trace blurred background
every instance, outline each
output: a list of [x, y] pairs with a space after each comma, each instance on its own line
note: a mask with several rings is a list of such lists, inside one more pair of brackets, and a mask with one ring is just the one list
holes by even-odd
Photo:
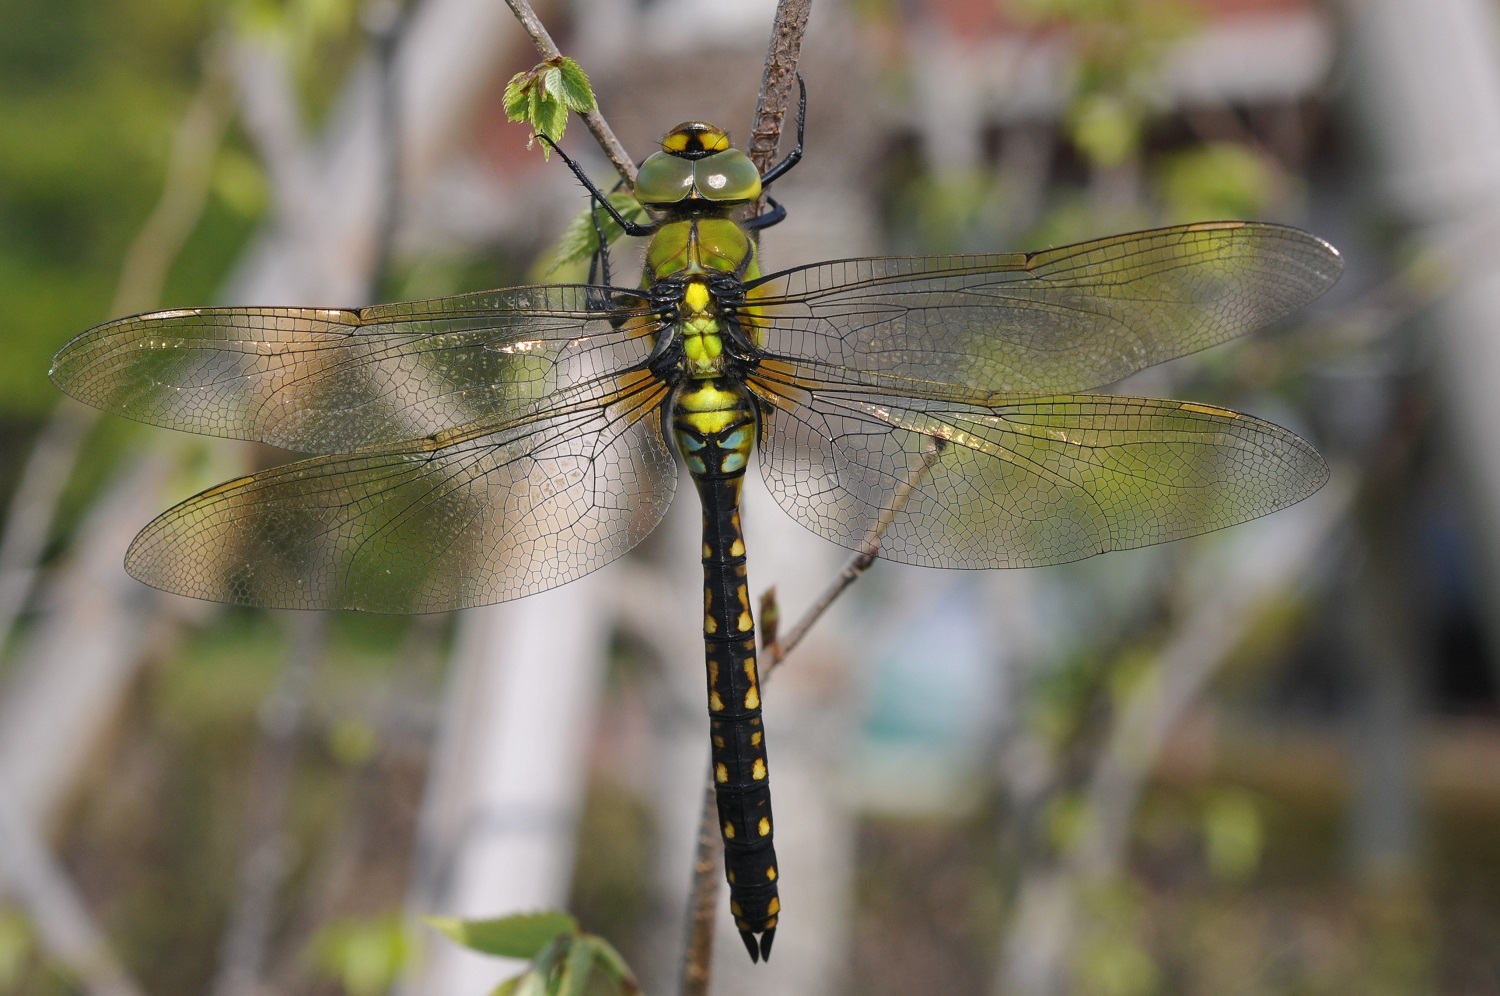
[[[1500, 8], [1479, 0], [817, 0], [800, 63], [808, 85], [807, 159], [776, 188], [791, 217], [763, 237], [768, 269], [852, 254], [1032, 249], [1165, 223], [1235, 217], [1289, 222], [1328, 238], [1347, 258], [1343, 282], [1284, 326], [1139, 374], [1118, 389], [1245, 409], [1299, 431], [1327, 456], [1333, 480], [1304, 504], [1220, 534], [1049, 569], [961, 574], [876, 564], [779, 672], [766, 697], [786, 912], [770, 966], [750, 967], [732, 934], [719, 936], [716, 993], [1500, 994], [1500, 110]], [[687, 487], [659, 532], [626, 560], [549, 594], [453, 617], [320, 616], [238, 610], [161, 595], [127, 578], [120, 564], [129, 537], [169, 503], [286, 454], [138, 426], [63, 402], [45, 378], [51, 354], [76, 332], [125, 312], [219, 303], [355, 306], [544, 279], [546, 253], [585, 195], [503, 118], [501, 88], [538, 57], [499, 0], [8, 0], [0, 5], [0, 497], [0, 993], [485, 993], [516, 967], [458, 950], [416, 918], [566, 907], [625, 953], [650, 993], [675, 989], [705, 759], [696, 510]], [[746, 137], [774, 8], [769, 0], [576, 0], [538, 5], [556, 40], [590, 72], [603, 113], [638, 159], [677, 121], [704, 117]], [[792, 522], [754, 485], [744, 511], [754, 590], [776, 586], [784, 616], [796, 618], [846, 557]], [[577, 125], [564, 143], [602, 180], [610, 170]]]

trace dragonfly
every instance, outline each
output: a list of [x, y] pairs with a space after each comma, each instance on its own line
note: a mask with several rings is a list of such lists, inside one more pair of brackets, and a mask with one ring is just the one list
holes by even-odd
[[733, 918], [753, 961], [769, 957], [781, 911], [755, 630], [740, 513], [741, 486], [754, 453], [774, 501], [813, 533], [856, 551], [876, 537], [881, 558], [928, 567], [986, 569], [1055, 564], [1205, 533], [1281, 509], [1317, 491], [1329, 472], [1314, 448], [1289, 430], [1215, 405], [1091, 393], [1143, 368], [1223, 342], [1277, 320], [1322, 294], [1340, 276], [1341, 256], [1325, 241], [1289, 226], [1235, 221], [1179, 225], [1027, 253], [851, 258], [762, 272], [757, 232], [786, 216], [778, 201], [751, 218], [752, 205], [802, 157], [805, 88], [795, 150], [762, 174], [721, 127], [695, 120], [673, 128], [640, 167], [633, 191], [649, 221], [628, 221], [566, 156], [593, 199], [628, 234], [647, 237], [640, 285], [614, 284], [603, 239], [588, 283], [525, 286], [363, 308], [239, 307], [166, 310], [114, 320], [78, 335], [56, 354], [50, 377], [63, 392], [100, 409], [157, 426], [266, 443], [310, 456], [224, 483], [187, 499], [150, 522], [128, 548], [126, 570], [150, 586], [202, 599], [271, 608], [427, 613], [484, 605], [540, 593], [608, 565], [642, 541], [665, 515], [685, 463], [702, 504], [703, 621], [712, 771]]

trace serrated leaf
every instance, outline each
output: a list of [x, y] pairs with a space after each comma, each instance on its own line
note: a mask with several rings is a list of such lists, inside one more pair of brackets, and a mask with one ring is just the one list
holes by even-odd
[[462, 945], [487, 954], [530, 960], [534, 958], [561, 934], [578, 932], [577, 920], [567, 914], [555, 910], [536, 913], [515, 915], [487, 920], [466, 920], [449, 917], [427, 917], [426, 922]]
[[[550, 274], [564, 266], [586, 261], [594, 255], [600, 247], [599, 232], [595, 227], [591, 212], [597, 208], [599, 225], [603, 232], [606, 244], [611, 244], [623, 234], [623, 229], [610, 215], [591, 201], [591, 205], [573, 218], [558, 241], [552, 254], [552, 261], [546, 272]], [[607, 195], [609, 201], [628, 221], [643, 223], [649, 220], [648, 214], [632, 193], [621, 191]]]
[[503, 103], [508, 121], [528, 121], [528, 115], [531, 102], [531, 91], [534, 86], [534, 74], [528, 71], [516, 74], [506, 85], [503, 96]]
[[596, 957], [595, 939], [590, 935], [584, 935], [574, 939], [558, 974], [554, 991], [557, 996], [581, 996], [585, 989]]
[[550, 94], [543, 94], [537, 106], [537, 115], [532, 123], [535, 130], [554, 142], [560, 141], [565, 131], [569, 112], [566, 106]]
[[594, 96], [589, 79], [579, 64], [571, 58], [564, 56], [558, 69], [559, 82], [554, 84], [549, 80], [549, 85], [562, 102], [572, 110], [579, 113], [586, 113], [593, 110], [596, 105]]
[[559, 65], [548, 65], [540, 74], [542, 85], [546, 93], [551, 97], [561, 101], [562, 79], [562, 73]]

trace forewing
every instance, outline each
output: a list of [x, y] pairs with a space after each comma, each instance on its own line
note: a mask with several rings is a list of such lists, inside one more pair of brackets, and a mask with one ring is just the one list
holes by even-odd
[[223, 308], [156, 312], [110, 322], [81, 334], [58, 352], [50, 375], [59, 388], [81, 401], [110, 412], [157, 425], [218, 436], [256, 440], [302, 452], [331, 453], [424, 436], [477, 421], [499, 426], [536, 413], [545, 397], [643, 364], [654, 342], [655, 322], [640, 294], [579, 284], [524, 287], [354, 310], [291, 308]]
[[584, 407], [500, 431], [454, 429], [424, 446], [412, 443], [296, 462], [211, 489], [165, 512], [142, 531], [126, 554], [129, 573], [152, 586], [199, 598], [265, 607], [414, 613], [454, 609], [508, 600], [555, 587], [611, 562], [643, 539], [663, 516], [675, 487], [677, 472], [660, 433], [660, 403], [666, 388], [643, 376], [637, 386], [607, 406]]
[[1336, 250], [1311, 234], [1278, 225], [1226, 222], [1158, 229], [1029, 254], [871, 258], [828, 262], [776, 273], [751, 284], [742, 322], [772, 358], [787, 362], [792, 375], [805, 386], [860, 386], [912, 396], [989, 403], [1013, 393], [1059, 394], [1093, 389], [1154, 364], [1225, 341], [1273, 321], [1320, 295], [1335, 282], [1343, 266]]
[[1069, 396], [1034, 399], [990, 407], [933, 404], [912, 409], [900, 399], [836, 392], [802, 395], [756, 383], [762, 402], [762, 464], [768, 487], [786, 511], [821, 537], [858, 550], [884, 520], [890, 520], [880, 537], [880, 556], [899, 562], [945, 568], [1001, 568], [1054, 564], [1204, 533], [1283, 508], [1315, 492], [1327, 478], [1326, 466], [1310, 445], [1289, 431], [1252, 417], [1208, 406], [1173, 401], [1104, 396]]

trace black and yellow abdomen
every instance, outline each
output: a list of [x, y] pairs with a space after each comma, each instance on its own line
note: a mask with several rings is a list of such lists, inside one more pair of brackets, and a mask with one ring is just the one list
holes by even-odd
[[753, 617], [747, 581], [745, 547], [740, 524], [740, 501], [743, 479], [756, 436], [756, 410], [747, 389], [736, 378], [712, 378], [682, 381], [669, 401], [672, 437], [692, 473], [703, 508], [704, 631], [712, 749], [712, 768], [733, 916], [753, 959], [768, 957], [780, 908], [777, 890], [777, 871]]

